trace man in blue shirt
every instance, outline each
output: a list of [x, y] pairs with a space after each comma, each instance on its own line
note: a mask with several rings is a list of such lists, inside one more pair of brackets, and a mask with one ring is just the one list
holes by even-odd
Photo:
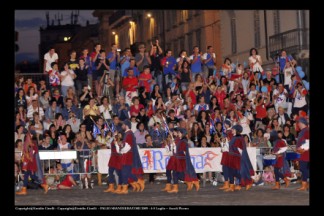
[[278, 57], [277, 62], [279, 65], [280, 70], [279, 75], [279, 77], [280, 83], [284, 83], [284, 69], [287, 61], [288, 62], [293, 62], [294, 60], [291, 55], [287, 56], [287, 54], [285, 50], [281, 50], [281, 55]]
[[193, 54], [189, 57], [191, 65], [192, 79], [193, 81], [196, 74], [200, 73], [203, 78], [206, 78], [202, 72], [201, 63], [202, 65], [202, 60], [201, 56], [199, 52], [199, 47], [197, 46], [196, 45], [193, 49]]
[[114, 42], [111, 46], [111, 49], [112, 51], [108, 53], [107, 58], [109, 60], [110, 68], [109, 72], [109, 76], [113, 83], [115, 80], [115, 76], [117, 68], [118, 63], [120, 58], [120, 52], [117, 51], [117, 46]]
[[212, 46], [208, 46], [207, 48], [207, 52], [202, 56], [202, 60], [206, 69], [205, 76], [207, 78], [211, 76], [213, 76], [214, 70], [217, 68], [215, 67], [216, 61], [216, 54], [214, 52], [214, 48]]
[[[177, 64], [176, 60], [172, 55], [172, 51], [168, 49], [167, 51], [166, 49], [165, 57], [162, 59], [161, 64], [163, 68], [163, 74], [165, 78], [165, 87], [169, 82], [173, 82], [172, 81], [177, 74], [175, 70]], [[164, 87], [163, 89], [165, 89]]]

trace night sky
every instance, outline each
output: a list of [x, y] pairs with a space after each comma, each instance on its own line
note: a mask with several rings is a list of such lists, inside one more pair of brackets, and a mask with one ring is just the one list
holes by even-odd
[[[63, 20], [61, 21], [61, 25], [70, 24], [71, 20], [71, 14], [72, 10], [15, 10], [15, 30], [19, 32], [19, 36], [18, 41], [19, 50], [16, 54], [16, 63], [20, 62], [24, 60], [34, 61], [38, 59], [38, 46], [40, 42], [40, 36], [39, 29], [41, 26], [46, 27], [46, 11], [49, 11], [50, 24], [52, 23], [51, 19], [55, 19], [55, 14], [63, 14]], [[93, 10], [79, 10], [78, 24], [85, 25], [87, 20], [92, 24], [97, 23], [97, 18], [92, 16]], [[57, 25], [57, 22], [54, 23]]]

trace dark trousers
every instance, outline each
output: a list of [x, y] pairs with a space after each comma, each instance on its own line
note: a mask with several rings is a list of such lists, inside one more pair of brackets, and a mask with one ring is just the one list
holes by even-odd
[[283, 84], [284, 84], [284, 76], [283, 72], [280, 72], [279, 75], [279, 82]]
[[173, 184], [178, 184], [179, 176], [180, 176], [180, 172], [174, 171], [173, 172]]
[[307, 180], [309, 177], [309, 162], [303, 161], [299, 161], [300, 170], [302, 173], [302, 181], [307, 181]]
[[275, 178], [276, 182], [279, 182], [279, 178], [284, 179], [284, 177], [283, 173], [280, 172], [280, 168], [274, 168]]
[[171, 183], [171, 170], [166, 170], [167, 182], [167, 183]]
[[29, 170], [25, 171], [23, 171], [24, 176], [23, 185], [25, 187], [27, 187], [28, 183], [28, 181], [29, 177], [35, 181], [38, 181], [39, 180], [37, 176]]
[[308, 111], [308, 106], [306, 103], [306, 105], [300, 108], [297, 108], [293, 107], [292, 109], [292, 113], [295, 114], [299, 115], [299, 111], [302, 110], [307, 113]]
[[122, 183], [122, 181], [121, 170], [116, 169], [111, 167], [109, 167], [108, 173], [109, 171], [108, 183], [111, 184], [115, 182], [115, 178], [113, 177], [115, 177], [113, 173], [114, 173], [115, 170], [118, 176], [118, 185], [121, 185]]
[[126, 184], [128, 184], [128, 179], [130, 178], [134, 180], [135, 181], [139, 180], [138, 179], [135, 175], [131, 173], [132, 167], [133, 166], [128, 165], [124, 165], [122, 168], [121, 172], [122, 174], [121, 173], [122, 178], [121, 183], [125, 185]]
[[241, 171], [228, 167], [228, 171], [230, 184], [234, 184], [234, 177], [235, 177], [240, 180], [241, 177], [240, 172]]
[[229, 179], [229, 167], [223, 165], [222, 167], [224, 179], [226, 181], [230, 180]]

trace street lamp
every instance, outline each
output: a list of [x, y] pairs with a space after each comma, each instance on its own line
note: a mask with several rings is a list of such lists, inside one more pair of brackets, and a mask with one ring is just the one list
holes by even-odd
[[117, 33], [114, 31], [113, 30], [112, 35], [115, 35]]
[[147, 16], [149, 18], [151, 18], [152, 14], [151, 16], [151, 13], [148, 13]]

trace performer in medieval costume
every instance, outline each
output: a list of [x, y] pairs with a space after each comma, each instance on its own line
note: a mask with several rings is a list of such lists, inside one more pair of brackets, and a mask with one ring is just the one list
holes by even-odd
[[[241, 186], [246, 186], [246, 190], [249, 190], [252, 186], [252, 180], [251, 175], [254, 175], [254, 171], [247, 152], [246, 145], [244, 139], [240, 134], [243, 130], [242, 126], [238, 125], [234, 125], [232, 128], [233, 137], [229, 143], [228, 162], [227, 166], [228, 166], [230, 184], [229, 188], [224, 190], [226, 192], [232, 192], [235, 190], [241, 190]], [[234, 177], [240, 180], [240, 184], [235, 187], [234, 182]]]
[[197, 191], [199, 190], [200, 186], [199, 187], [199, 182], [197, 178], [197, 175], [191, 162], [190, 157], [188, 145], [186, 136], [187, 134], [187, 130], [183, 128], [179, 128], [177, 129], [178, 133], [178, 138], [176, 144], [175, 162], [176, 162], [175, 170], [173, 172], [173, 182], [172, 189], [167, 193], [177, 193], [178, 191], [178, 180], [183, 178], [187, 185], [187, 190], [191, 190], [193, 188], [193, 184], [195, 186]]
[[299, 161], [300, 170], [302, 173], [302, 186], [296, 190], [305, 191], [307, 190], [309, 186], [307, 180], [309, 177], [309, 129], [307, 120], [303, 117], [302, 117], [297, 120], [298, 126], [301, 130], [298, 135], [296, 147], [297, 152], [301, 154]]
[[[108, 147], [110, 147], [111, 151], [110, 160], [109, 158], [108, 167], [109, 167], [108, 172], [109, 173], [108, 180], [108, 188], [103, 192], [110, 192], [114, 193], [117, 192], [121, 192], [122, 188], [121, 163], [121, 154], [119, 153], [120, 151], [119, 140], [118, 135], [116, 130], [114, 137], [110, 138], [110, 140], [108, 142]], [[114, 186], [115, 179], [114, 172], [116, 172], [118, 176], [118, 183], [117, 188], [115, 191]]]
[[23, 187], [22, 187], [21, 191], [17, 192], [16, 191], [16, 195], [26, 195], [27, 193], [27, 186], [29, 178], [33, 179], [36, 183], [38, 182], [42, 182], [44, 183], [40, 184], [44, 191], [45, 195], [48, 191], [49, 186], [47, 185], [46, 180], [43, 175], [42, 169], [40, 165], [40, 159], [39, 157], [37, 144], [32, 140], [32, 135], [28, 132], [25, 137], [25, 141], [24, 142], [22, 158], [21, 157], [22, 163], [22, 171], [24, 175]]
[[[128, 180], [135, 190], [136, 188], [137, 190], [137, 185], [135, 185], [135, 181], [140, 187], [140, 190], [143, 191], [145, 187], [144, 179], [139, 175], [143, 175], [142, 163], [141, 163], [135, 138], [133, 133], [130, 128], [131, 128], [131, 122], [127, 119], [123, 121], [122, 127], [124, 131], [125, 129], [125, 133], [122, 145], [123, 145], [120, 151], [122, 155], [121, 161], [122, 169], [121, 173], [122, 179], [122, 190], [119, 192], [115, 192], [118, 194], [128, 194]], [[138, 176], [141, 178], [136, 177]]]
[[230, 120], [226, 119], [224, 123], [226, 130], [226, 134], [227, 138], [223, 138], [222, 146], [221, 149], [222, 153], [222, 157], [221, 162], [224, 179], [224, 186], [218, 189], [224, 190], [229, 188], [229, 179], [228, 160], [229, 142], [233, 136], [231, 128], [231, 124]]
[[166, 169], [167, 182], [165, 188], [160, 191], [167, 191], [167, 192], [171, 190], [171, 186], [172, 174], [171, 172], [175, 170], [176, 161], [175, 152], [176, 148], [176, 144], [174, 143], [177, 143], [179, 139], [177, 136], [177, 130], [175, 129], [170, 129], [171, 133], [173, 134], [171, 139], [170, 139], [168, 144], [165, 146], [166, 152], [170, 157], [167, 164]]
[[287, 160], [285, 160], [286, 154], [287, 146], [286, 142], [282, 139], [282, 135], [283, 135], [282, 131], [278, 131], [277, 133], [273, 133], [272, 136], [272, 140], [274, 140], [273, 144], [274, 144], [273, 150], [272, 150], [274, 155], [275, 153], [276, 157], [276, 162], [274, 165], [275, 180], [276, 180], [275, 186], [271, 189], [276, 190], [280, 189], [280, 183], [279, 178], [283, 179], [285, 182], [285, 186], [288, 187], [290, 182], [290, 180], [286, 177], [290, 177], [290, 172], [289, 165]]

